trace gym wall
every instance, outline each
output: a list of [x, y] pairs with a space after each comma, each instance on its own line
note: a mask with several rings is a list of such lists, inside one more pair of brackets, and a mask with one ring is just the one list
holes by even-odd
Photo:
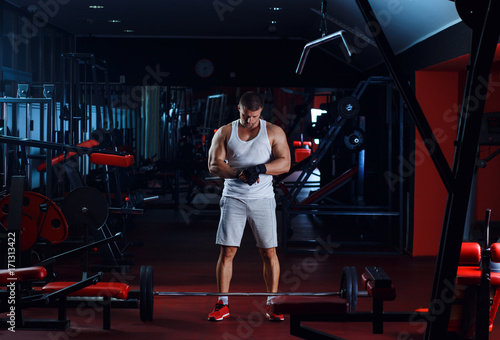
[[[419, 102], [451, 167], [454, 153], [454, 142], [456, 138], [458, 117], [463, 97], [466, 78], [466, 66], [468, 62], [468, 54], [421, 70], [415, 73], [416, 93]], [[410, 163], [414, 165], [415, 181], [414, 229], [413, 256], [434, 256], [438, 253], [447, 195], [445, 188], [417, 131], [415, 156], [414, 160], [409, 159]], [[465, 229], [464, 239], [468, 239], [474, 233], [479, 233], [477, 222], [482, 222], [487, 208], [492, 209], [492, 221], [500, 219], [500, 193], [498, 189], [500, 185], [500, 159], [497, 157], [488, 162], [486, 168], [478, 168], [476, 189], [472, 194], [469, 222]], [[500, 50], [497, 46], [497, 51], [492, 68], [485, 108], [485, 112], [491, 112], [500, 111]], [[495, 151], [499, 146], [480, 146], [480, 158], [484, 158]], [[490, 235], [495, 231], [491, 230]]]

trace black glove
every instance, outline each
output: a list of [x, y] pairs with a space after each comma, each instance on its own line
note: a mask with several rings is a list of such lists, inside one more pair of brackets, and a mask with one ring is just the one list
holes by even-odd
[[259, 178], [259, 174], [265, 174], [267, 170], [264, 164], [258, 164], [260, 165], [253, 166], [243, 170], [243, 173], [245, 176], [249, 185], [253, 185], [257, 180]]

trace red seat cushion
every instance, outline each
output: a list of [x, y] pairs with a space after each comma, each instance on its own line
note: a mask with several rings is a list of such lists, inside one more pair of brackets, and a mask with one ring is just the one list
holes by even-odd
[[457, 276], [456, 278], [457, 284], [462, 285], [475, 285], [480, 283], [481, 279], [481, 272], [479, 268], [480, 267], [472, 266], [459, 266], [457, 269]]
[[295, 162], [300, 162], [311, 155], [311, 149], [295, 149]]
[[47, 274], [46, 268], [39, 266], [34, 266], [32, 267], [21, 268], [15, 269], [4, 269], [0, 270], [0, 284], [6, 284], [11, 282], [20, 281], [34, 281], [43, 279]]
[[323, 296], [319, 297], [311, 296], [276, 296], [271, 301], [271, 312], [278, 314], [308, 314], [306, 315], [315, 314], [345, 314], [348, 312], [349, 304], [346, 300], [336, 296]]
[[[99, 282], [94, 285], [88, 286], [73, 293], [69, 294], [69, 296], [101, 297], [111, 297], [119, 299], [126, 299], [131, 288], [126, 284], [118, 282]], [[43, 287], [42, 290], [43, 293], [51, 293], [59, 290], [69, 286], [77, 282], [51, 282]]]

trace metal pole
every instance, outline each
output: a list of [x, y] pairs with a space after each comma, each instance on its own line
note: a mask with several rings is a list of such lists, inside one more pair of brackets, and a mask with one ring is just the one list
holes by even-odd
[[446, 188], [450, 193], [452, 186], [452, 175], [451, 170], [445, 157], [419, 104], [413, 91], [410, 87], [406, 79], [402, 76], [402, 72], [392, 49], [372, 8], [368, 0], [356, 0], [359, 7], [373, 36], [386, 63], [388, 69], [401, 94], [404, 98], [410, 112], [414, 120], [419, 132], [423, 139], [436, 168]]

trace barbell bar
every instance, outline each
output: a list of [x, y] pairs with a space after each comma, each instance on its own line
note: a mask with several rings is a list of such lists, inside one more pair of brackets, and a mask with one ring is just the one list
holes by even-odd
[[[260, 296], [264, 297], [265, 296], [340, 296], [342, 292], [278, 292], [274, 293], [254, 292], [230, 292], [226, 293], [206, 292], [158, 292], [154, 291], [152, 295], [159, 296], [244, 296], [242, 297]], [[368, 296], [368, 293], [365, 291], [358, 292], [358, 296]]]
[[355, 267], [344, 267], [342, 271], [340, 283], [340, 290], [337, 292], [277, 292], [273, 293], [255, 292], [229, 292], [225, 293], [213, 292], [190, 292], [168, 291], [154, 291], [153, 274], [153, 266], [141, 266], [140, 273], [140, 288], [139, 292], [135, 291], [131, 291], [132, 295], [139, 293], [140, 320], [144, 322], [153, 320], [154, 301], [154, 296], [235, 296], [248, 297], [281, 296], [338, 296], [348, 301], [349, 305], [349, 311], [353, 313], [356, 309], [358, 295], [359, 297], [368, 297], [368, 291], [358, 291], [358, 286], [357, 275]]

